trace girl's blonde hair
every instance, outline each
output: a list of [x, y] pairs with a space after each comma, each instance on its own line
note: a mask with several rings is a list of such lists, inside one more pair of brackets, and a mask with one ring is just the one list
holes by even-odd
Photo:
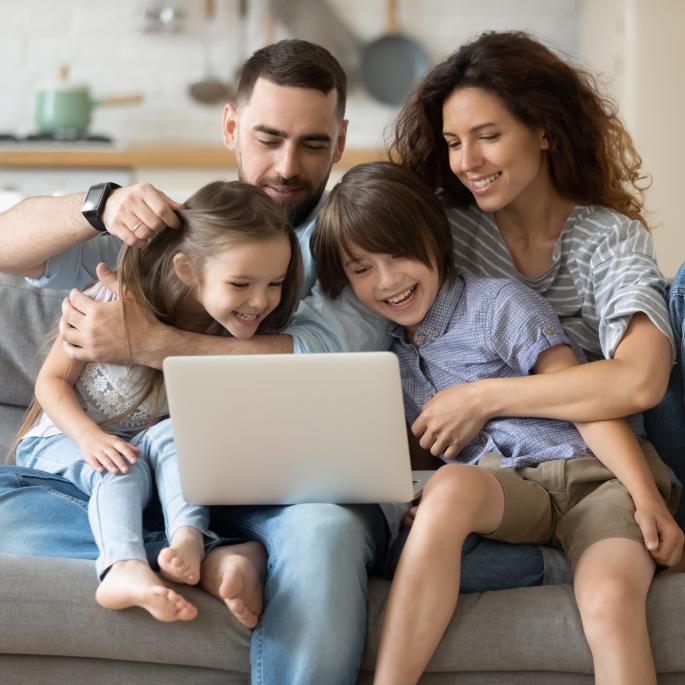
[[[131, 313], [130, 301], [148, 308], [162, 324], [175, 325], [180, 305], [193, 288], [182, 283], [174, 269], [174, 256], [180, 253], [188, 256], [194, 272], [200, 278], [206, 261], [232, 246], [284, 236], [288, 238], [291, 248], [291, 256], [279, 303], [260, 325], [258, 332], [273, 332], [285, 325], [299, 297], [302, 279], [302, 261], [297, 238], [287, 219], [286, 211], [261, 190], [247, 183], [216, 181], [205, 186], [192, 195], [178, 212], [182, 224], [179, 229], [166, 229], [155, 236], [144, 249], [123, 246], [116, 267], [120, 297], [119, 302], [130, 357], [130, 341], [127, 331], [127, 320]], [[163, 400], [163, 376], [160, 370], [145, 367], [133, 401], [124, 413], [108, 420], [105, 425], [110, 425], [130, 415], [149, 398], [153, 399], [152, 417], [158, 416]], [[11, 461], [18, 443], [33, 424], [42, 410], [34, 397], [8, 454]]]

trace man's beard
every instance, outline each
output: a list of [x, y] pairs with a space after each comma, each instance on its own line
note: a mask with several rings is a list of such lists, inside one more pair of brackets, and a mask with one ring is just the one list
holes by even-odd
[[[328, 173], [320, 186], [313, 190], [311, 184], [303, 182], [297, 177], [285, 179], [279, 176], [268, 177], [260, 179], [253, 184], [260, 188], [268, 186], [279, 188], [283, 188], [294, 187], [305, 191], [304, 197], [296, 203], [281, 202], [280, 204], [285, 207], [290, 224], [295, 227], [301, 224], [309, 215], [318, 203], [325, 189], [329, 175]], [[251, 183], [251, 181], [245, 179], [241, 165], [237, 159], [238, 174], [241, 181]]]

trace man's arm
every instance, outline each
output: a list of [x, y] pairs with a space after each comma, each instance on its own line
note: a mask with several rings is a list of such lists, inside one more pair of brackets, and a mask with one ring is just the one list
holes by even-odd
[[97, 231], [90, 226], [80, 212], [85, 193], [59, 197], [34, 197], [22, 201], [0, 214], [0, 242], [3, 246], [0, 256], [0, 271], [8, 274], [38, 278], [43, 274], [47, 260], [77, 244], [97, 235]]
[[[292, 339], [287, 335], [258, 336], [245, 340], [185, 331], [162, 323], [146, 308], [131, 300], [127, 301], [127, 317], [125, 327], [121, 314], [120, 304], [115, 301], [99, 303], [77, 290], [73, 290], [63, 304], [60, 332], [66, 352], [70, 358], [79, 361], [99, 361], [123, 364], [138, 364], [160, 369], [166, 356], [185, 355], [198, 355], [292, 353]], [[105, 287], [118, 294], [116, 275], [102, 263], [97, 270], [98, 277]]]
[[[185, 331], [160, 323], [150, 311], [131, 302], [127, 309], [126, 332], [130, 341], [131, 357], [125, 343], [124, 327], [119, 306], [112, 302], [95, 302], [78, 291], [73, 291], [64, 303], [60, 329], [68, 355], [75, 360], [140, 364], [161, 369], [164, 357], [178, 355], [258, 354], [382, 350], [389, 347], [385, 320], [365, 310], [355, 297], [349, 294], [333, 300], [323, 297], [316, 286], [311, 295], [304, 299], [291, 323], [282, 335], [256, 336], [246, 340], [206, 335]], [[102, 283], [113, 292], [117, 291], [116, 275], [101, 264], [97, 272]]]
[[[81, 211], [85, 193], [59, 197], [35, 197], [24, 200], [0, 215], [0, 242], [4, 248], [0, 255], [0, 271], [15, 275], [38, 278], [43, 275], [47, 260], [85, 241], [100, 235], [84, 218]], [[125, 243], [133, 246], [142, 247], [150, 237], [167, 226], [180, 227], [180, 222], [174, 211], [182, 206], [149, 184], [137, 184], [114, 190], [106, 202], [103, 219], [109, 233], [118, 237]]]

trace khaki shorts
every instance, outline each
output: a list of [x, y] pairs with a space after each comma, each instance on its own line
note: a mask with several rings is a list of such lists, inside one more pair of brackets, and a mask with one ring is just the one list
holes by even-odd
[[[486, 537], [513, 543], [536, 543], [563, 547], [574, 568], [582, 553], [591, 545], [599, 540], [618, 537], [642, 541], [642, 534], [634, 518], [635, 506], [626, 488], [600, 461], [593, 457], [548, 461], [534, 466], [515, 469], [503, 469], [499, 467], [501, 456], [487, 453], [480, 461], [480, 466], [488, 469], [499, 481], [504, 491], [505, 503], [503, 518], [496, 530]], [[680, 496], [680, 488], [672, 485], [668, 470], [650, 443], [641, 439], [640, 444], [657, 486], [672, 514], [676, 510]]]

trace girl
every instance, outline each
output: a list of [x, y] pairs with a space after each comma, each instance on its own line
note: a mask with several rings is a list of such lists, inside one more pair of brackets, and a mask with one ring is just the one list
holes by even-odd
[[[95, 565], [100, 583], [95, 597], [102, 606], [114, 609], [141, 606], [162, 622], [195, 618], [196, 608], [161, 582], [148, 565], [142, 541], [142, 512], [152, 492], [153, 472], [165, 517], [168, 545], [157, 558], [163, 576], [175, 582], [197, 584], [204, 551], [216, 538], [208, 530], [209, 516], [207, 508], [187, 505], [181, 496], [173, 442], [159, 420], [167, 414], [162, 373], [146, 367], [93, 363], [82, 364], [68, 360], [58, 336], [36, 380], [36, 400], [18, 434], [15, 454], [17, 464], [64, 475], [90, 496], [89, 519], [100, 553]], [[214, 182], [194, 193], [179, 212], [183, 227], [158, 233], [144, 249], [122, 248], [118, 266], [120, 300], [124, 321], [131, 298], [149, 309], [160, 321], [185, 329], [248, 338], [256, 333], [276, 329], [285, 323], [297, 299], [302, 265], [298, 243], [282, 209], [259, 189], [240, 182]], [[113, 300], [115, 295], [98, 284], [89, 290], [96, 299]], [[256, 618], [248, 612], [238, 618], [253, 628]]]
[[[649, 443], [639, 444], [623, 420], [570, 424], [565, 421], [510, 417], [490, 419], [476, 437], [455, 453], [453, 443], [437, 436], [430, 443], [449, 465], [441, 467], [426, 485], [394, 579], [386, 610], [374, 683], [398, 685], [417, 682], [442, 637], [457, 605], [462, 543], [471, 532], [514, 543], [556, 544], [565, 550], [575, 570], [575, 590], [584, 629], [592, 651], [597, 681], [642, 685], [657, 682], [647, 630], [645, 600], [656, 563], [672, 566], [679, 557], [684, 540], [665, 503], [673, 509], [679, 492], [673, 488], [667, 470]], [[544, 299], [517, 281], [476, 277], [455, 270], [449, 223], [437, 196], [408, 170], [385, 162], [352, 168], [330, 194], [320, 214], [311, 245], [323, 291], [335, 297], [348, 282], [364, 305], [391, 320], [392, 350], [399, 356], [407, 417], [414, 431], [427, 399], [445, 393], [456, 384], [559, 372], [578, 363], [553, 308]]]
[[[570, 338], [582, 348], [591, 363], [544, 376], [490, 380], [458, 385], [428, 401], [415, 427], [423, 446], [435, 454], [446, 449], [449, 457], [457, 453], [492, 416], [532, 416], [577, 421], [624, 417], [656, 406], [665, 394], [674, 358], [674, 345], [665, 297], [666, 284], [656, 265], [654, 251], [643, 213], [645, 180], [640, 171], [641, 160], [616, 114], [615, 105], [599, 94], [592, 76], [569, 65], [525, 33], [487, 33], [459, 49], [431, 71], [412, 96], [397, 120], [391, 157], [414, 171], [445, 199], [455, 242], [455, 258], [459, 270], [479, 275], [515, 278], [531, 287], [551, 303]], [[672, 398], [671, 418], [650, 426], [650, 434], [665, 460], [684, 476], [682, 427], [685, 415], [681, 396]], [[672, 307], [675, 329], [682, 331], [682, 305]], [[671, 294], [682, 299], [682, 287]]]

